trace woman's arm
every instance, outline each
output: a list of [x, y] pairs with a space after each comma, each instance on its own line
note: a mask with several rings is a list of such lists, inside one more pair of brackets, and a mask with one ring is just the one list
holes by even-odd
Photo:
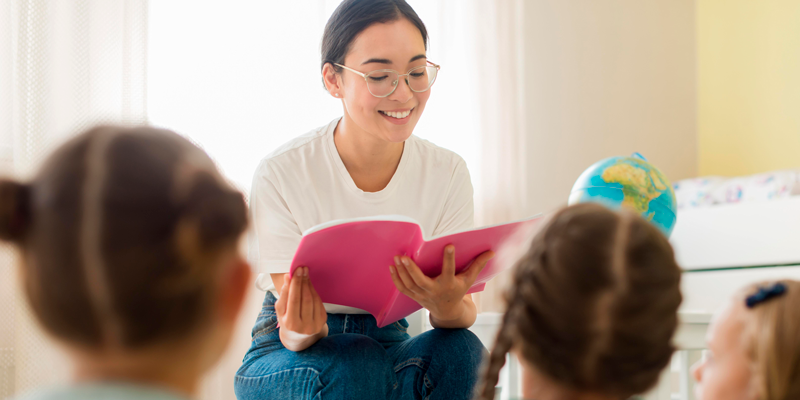
[[272, 273], [274, 274], [270, 274], [270, 276], [274, 286], [275, 286], [276, 290], [279, 288], [283, 288], [284, 284], [284, 273], [276, 274]]

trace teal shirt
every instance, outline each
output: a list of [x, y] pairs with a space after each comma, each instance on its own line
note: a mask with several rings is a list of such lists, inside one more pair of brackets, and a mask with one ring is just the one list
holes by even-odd
[[88, 384], [60, 387], [40, 390], [26, 394], [14, 399], [16, 400], [189, 400], [187, 397], [162, 389], [152, 387], [118, 383], [104, 383], [100, 384]]

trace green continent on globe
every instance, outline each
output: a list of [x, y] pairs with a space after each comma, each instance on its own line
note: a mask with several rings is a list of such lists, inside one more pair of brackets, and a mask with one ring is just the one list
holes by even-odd
[[[629, 207], [641, 213], [646, 213], [649, 209], [649, 205], [652, 200], [659, 197], [669, 186], [665, 183], [665, 179], [657, 172], [648, 168], [644, 165], [639, 166], [630, 164], [625, 162], [620, 162], [605, 169], [601, 176], [604, 181], [608, 183], [616, 183], [621, 184], [624, 197], [622, 205]], [[648, 219], [653, 219], [654, 213], [647, 214]]]

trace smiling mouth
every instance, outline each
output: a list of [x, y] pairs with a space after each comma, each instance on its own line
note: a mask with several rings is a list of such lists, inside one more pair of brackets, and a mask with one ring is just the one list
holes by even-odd
[[389, 117], [397, 119], [402, 119], [408, 117], [410, 114], [414, 109], [413, 107], [412, 109], [402, 112], [380, 111], [378, 112]]

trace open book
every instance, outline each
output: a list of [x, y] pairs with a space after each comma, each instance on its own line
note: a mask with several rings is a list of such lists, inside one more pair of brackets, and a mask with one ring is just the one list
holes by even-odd
[[477, 256], [491, 249], [497, 254], [482, 271], [468, 293], [483, 291], [486, 282], [513, 264], [519, 255], [526, 250], [537, 227], [542, 220], [541, 216], [504, 224], [465, 231], [429, 239], [424, 238], [420, 225], [411, 218], [400, 216], [380, 216], [364, 218], [333, 221], [315, 226], [304, 233], [292, 262], [291, 271], [292, 275], [298, 267], [307, 266], [311, 282], [324, 303], [328, 303], [354, 307], [367, 311], [375, 317], [380, 328], [404, 318], [422, 308], [417, 302], [399, 292], [392, 281], [389, 266], [394, 264], [394, 256], [409, 256], [427, 276], [434, 277], [441, 273], [444, 247], [452, 243], [455, 247], [456, 273], [463, 272]]

